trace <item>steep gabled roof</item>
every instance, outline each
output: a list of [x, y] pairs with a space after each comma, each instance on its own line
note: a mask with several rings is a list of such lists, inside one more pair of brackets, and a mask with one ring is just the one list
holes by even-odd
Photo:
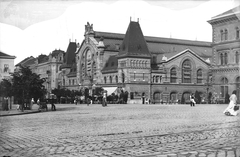
[[105, 64], [104, 69], [103, 67], [102, 72], [103, 74], [108, 73], [113, 73], [117, 72], [118, 64], [118, 62], [117, 55], [113, 55], [112, 57], [111, 55]]
[[138, 22], [135, 22], [131, 21], [129, 25], [126, 33], [122, 43], [119, 50], [118, 57], [145, 57], [149, 58], [151, 57], [151, 53], [150, 53], [146, 42], [144, 37], [140, 26]]
[[17, 57], [9, 55], [0, 51], [0, 58], [11, 59], [15, 59]]
[[31, 57], [28, 57], [23, 60], [14, 66], [20, 66], [20, 65], [25, 67], [30, 65], [35, 64], [36, 58], [33, 57], [33, 56], [29, 56]]
[[64, 68], [71, 68], [72, 64], [75, 63], [75, 59], [76, 55], [75, 53], [77, 48], [77, 44], [74, 42], [70, 42], [67, 49], [64, 59], [64, 62], [62, 66], [61, 64], [61, 69]]

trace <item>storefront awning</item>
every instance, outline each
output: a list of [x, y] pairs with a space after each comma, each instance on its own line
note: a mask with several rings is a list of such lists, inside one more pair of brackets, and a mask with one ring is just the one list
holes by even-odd
[[117, 87], [103, 87], [103, 89], [107, 91], [107, 95], [112, 95], [110, 94], [114, 93], [116, 94], [117, 90]]

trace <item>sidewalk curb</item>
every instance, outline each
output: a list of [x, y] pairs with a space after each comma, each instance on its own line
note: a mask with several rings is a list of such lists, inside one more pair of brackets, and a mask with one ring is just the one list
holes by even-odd
[[29, 114], [38, 113], [42, 111], [33, 111], [31, 112], [23, 112], [11, 114], [6, 114], [0, 115], [0, 117], [12, 116], [21, 115]]

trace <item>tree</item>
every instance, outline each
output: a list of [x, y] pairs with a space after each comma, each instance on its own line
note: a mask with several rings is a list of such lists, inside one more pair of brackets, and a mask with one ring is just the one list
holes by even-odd
[[197, 104], [200, 104], [201, 102], [201, 98], [200, 94], [196, 89], [195, 94], [195, 100]]
[[13, 95], [12, 90], [12, 83], [10, 81], [12, 80], [3, 79], [0, 83], [0, 96], [5, 97], [11, 97]]
[[15, 99], [20, 100], [29, 100], [34, 97], [35, 101], [39, 98], [43, 98], [46, 93], [46, 89], [44, 88], [43, 84], [46, 80], [44, 78], [40, 78], [40, 75], [33, 73], [29, 67], [25, 67], [21, 66], [20, 69], [12, 74], [12, 89]]

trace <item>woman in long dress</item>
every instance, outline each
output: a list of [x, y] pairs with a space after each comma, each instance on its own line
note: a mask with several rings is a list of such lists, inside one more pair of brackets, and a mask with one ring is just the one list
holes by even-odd
[[238, 110], [236, 111], [234, 110], [234, 106], [238, 105], [237, 104], [237, 100], [236, 91], [235, 89], [232, 93], [232, 94], [229, 99], [230, 99], [230, 102], [228, 106], [224, 111], [223, 113], [227, 115], [237, 116], [236, 115], [238, 114]]

